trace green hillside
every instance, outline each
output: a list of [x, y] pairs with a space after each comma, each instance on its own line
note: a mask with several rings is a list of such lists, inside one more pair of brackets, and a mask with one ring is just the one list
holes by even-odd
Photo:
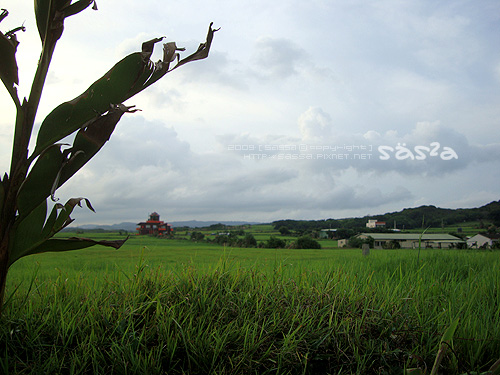
[[451, 209], [441, 208], [430, 205], [413, 208], [406, 208], [401, 211], [357, 218], [334, 219], [318, 220], [279, 220], [272, 223], [275, 228], [285, 227], [289, 229], [303, 231], [324, 229], [327, 228], [337, 228], [352, 229], [365, 227], [368, 220], [373, 219], [386, 222], [386, 227], [390, 228], [407, 229], [435, 228], [460, 227], [464, 226], [469, 227], [477, 227], [477, 229], [485, 229], [491, 225], [500, 226], [500, 201], [493, 201], [479, 208], [459, 209]]

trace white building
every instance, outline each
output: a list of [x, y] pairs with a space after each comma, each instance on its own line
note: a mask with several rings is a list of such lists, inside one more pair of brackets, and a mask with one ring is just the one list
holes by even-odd
[[369, 228], [385, 227], [386, 223], [386, 222], [375, 220], [368, 220], [368, 223], [366, 223], [366, 227]]
[[472, 248], [482, 248], [486, 247], [491, 248], [495, 243], [499, 241], [500, 236], [497, 234], [492, 235], [483, 233], [484, 234], [477, 234], [467, 240], [467, 247]]

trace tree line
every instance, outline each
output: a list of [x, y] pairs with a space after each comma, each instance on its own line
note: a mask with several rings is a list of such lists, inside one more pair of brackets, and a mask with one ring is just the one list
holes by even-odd
[[190, 235], [190, 240], [198, 242], [204, 241], [232, 247], [255, 248], [272, 248], [277, 249], [281, 248], [296, 249], [321, 249], [321, 245], [309, 236], [302, 236], [297, 238], [297, 240], [290, 242], [275, 236], [270, 236], [270, 238], [264, 241], [258, 242], [251, 233], [245, 233], [241, 230], [233, 231], [225, 233], [220, 233], [211, 238], [206, 238], [202, 232], [193, 231]]
[[[272, 222], [274, 229], [286, 228], [300, 233], [304, 233], [310, 231], [317, 231], [324, 229], [334, 228], [338, 230], [343, 229], [349, 229], [353, 230], [361, 228], [365, 231], [368, 220], [377, 220], [386, 222], [386, 228], [393, 228], [395, 226], [399, 229], [437, 228], [473, 221], [478, 221], [482, 223], [491, 223], [499, 228], [500, 224], [500, 200], [491, 202], [479, 208], [461, 209], [450, 209], [440, 208], [430, 205], [403, 209], [402, 211], [358, 218], [335, 219], [331, 218], [323, 220], [280, 220]], [[340, 238], [345, 238], [348, 236], [337, 236]]]

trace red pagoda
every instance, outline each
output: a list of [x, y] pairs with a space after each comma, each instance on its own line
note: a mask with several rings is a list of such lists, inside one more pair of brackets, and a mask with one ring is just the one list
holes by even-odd
[[158, 213], [154, 212], [149, 215], [149, 220], [145, 222], [141, 222], [136, 225], [138, 225], [137, 230], [139, 235], [146, 235], [165, 236], [171, 234], [173, 230], [170, 224], [164, 222], [159, 220], [160, 216]]

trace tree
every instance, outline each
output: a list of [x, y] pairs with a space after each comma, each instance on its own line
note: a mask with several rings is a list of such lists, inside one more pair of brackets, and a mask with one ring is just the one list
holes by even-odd
[[297, 249], [321, 249], [321, 244], [315, 240], [308, 236], [301, 236], [303, 237], [299, 237], [294, 243], [293, 247]]
[[492, 221], [494, 225], [499, 226], [500, 226], [500, 207], [494, 207], [496, 208], [491, 209], [488, 214], [488, 218]]
[[286, 242], [285, 241], [274, 236], [270, 236], [270, 237], [265, 243], [263, 247], [266, 248], [285, 248], [286, 244]]
[[242, 242], [242, 246], [245, 247], [255, 247], [257, 246], [257, 242], [255, 238], [252, 233], [247, 233], [243, 239]]
[[374, 241], [373, 237], [369, 236], [368, 237], [363, 239], [357, 236], [353, 236], [349, 239], [348, 243], [349, 247], [354, 248], [361, 248], [363, 244], [368, 244], [373, 249]]
[[[65, 19], [79, 13], [92, 5], [93, 10], [97, 8], [94, 0], [35, 0], [34, 8], [38, 30], [42, 45], [41, 54], [30, 92], [29, 98], [19, 99], [17, 92], [19, 81], [16, 51], [19, 44], [16, 33], [26, 30], [23, 25], [5, 33], [0, 32], [0, 76], [16, 107], [16, 117], [10, 171], [0, 179], [0, 309], [3, 303], [7, 273], [10, 266], [17, 260], [27, 255], [50, 251], [65, 251], [101, 245], [119, 248], [125, 241], [96, 241], [84, 238], [54, 239], [54, 235], [73, 221], [70, 216], [76, 205], [81, 206], [82, 202], [93, 211], [90, 201], [85, 198], [72, 198], [64, 204], [56, 203], [55, 192], [94, 156], [109, 139], [123, 114], [138, 111], [132, 106], [125, 106], [123, 102], [145, 89], [173, 70], [189, 62], [207, 58], [215, 31], [210, 24], [206, 41], [200, 45], [197, 51], [181, 60], [179, 52], [185, 50], [176, 46], [175, 41], [163, 44], [163, 59], [154, 64], [150, 59], [155, 45], [164, 38], [156, 38], [143, 43], [141, 52], [132, 53], [117, 63], [101, 78], [95, 82], [81, 95], [56, 107], [43, 121], [38, 132], [34, 150], [29, 154], [28, 146], [31, 138], [35, 119], [49, 67], [57, 42], [63, 34]], [[67, 149], [59, 140], [74, 134], [73, 143]], [[8, 16], [8, 11], [1, 9], [0, 22]], [[48, 198], [55, 202], [49, 210]]]
[[291, 232], [290, 231], [286, 226], [281, 226], [278, 231], [279, 231], [281, 235], [290, 235]]
[[401, 247], [401, 245], [399, 241], [395, 240], [392, 240], [388, 242], [384, 242], [383, 247], [383, 248], [390, 249], [400, 249]]
[[205, 236], [202, 232], [198, 232], [194, 231], [196, 232], [192, 232], [190, 238], [193, 241], [197, 241], [195, 242], [202, 241], [203, 241]]

